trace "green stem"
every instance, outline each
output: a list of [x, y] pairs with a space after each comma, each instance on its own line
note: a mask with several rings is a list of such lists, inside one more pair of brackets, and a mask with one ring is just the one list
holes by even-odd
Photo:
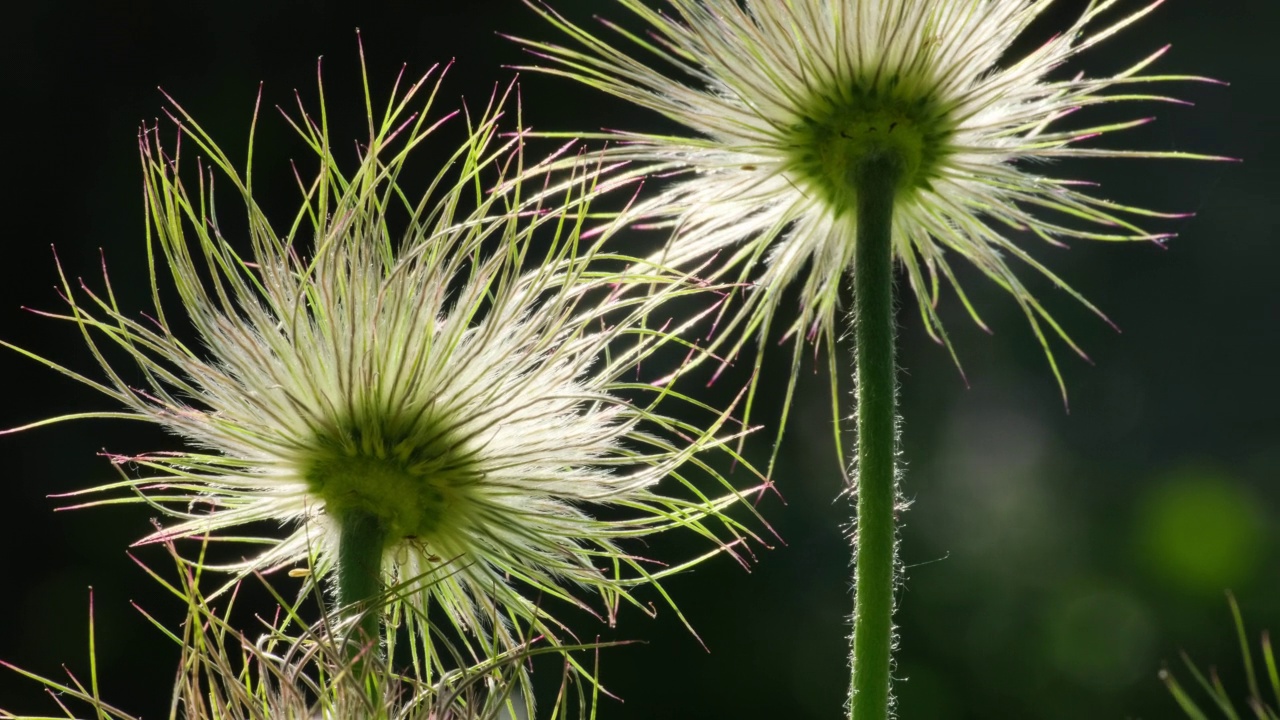
[[887, 720], [888, 714], [896, 553], [895, 507], [897, 498], [895, 457], [896, 447], [896, 403], [893, 314], [892, 218], [896, 188], [901, 174], [901, 161], [895, 152], [871, 153], [852, 173], [857, 195], [857, 228], [854, 269], [854, 311], [857, 397], [857, 437], [854, 631], [852, 641], [852, 675], [850, 711], [851, 720]]
[[376, 650], [380, 629], [380, 617], [375, 600], [382, 594], [382, 557], [387, 538], [387, 528], [381, 520], [372, 514], [354, 509], [346, 509], [336, 518], [340, 533], [337, 566], [338, 606], [353, 614], [363, 613], [351, 636], [356, 653], [369, 647], [365, 652], [366, 659]]

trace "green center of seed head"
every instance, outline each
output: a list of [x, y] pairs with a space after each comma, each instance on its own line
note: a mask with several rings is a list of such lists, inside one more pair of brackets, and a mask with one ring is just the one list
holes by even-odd
[[386, 549], [407, 539], [427, 543], [464, 515], [470, 477], [466, 455], [445, 433], [418, 430], [401, 437], [388, 436], [384, 428], [376, 432], [345, 431], [340, 438], [326, 438], [303, 474], [312, 492], [324, 501], [326, 512], [341, 525], [346, 517], [360, 517], [378, 522]]
[[911, 98], [890, 90], [868, 91], [855, 88], [836, 98], [824, 98], [791, 128], [791, 146], [794, 152], [789, 169], [791, 175], [826, 202], [837, 215], [852, 217], [857, 206], [857, 178], [868, 167], [895, 167], [897, 178], [895, 197], [902, 201], [929, 187], [943, 159], [951, 132], [947, 118], [928, 97]]

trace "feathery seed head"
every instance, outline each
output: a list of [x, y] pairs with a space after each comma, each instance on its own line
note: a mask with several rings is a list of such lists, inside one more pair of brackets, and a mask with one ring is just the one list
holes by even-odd
[[[62, 279], [70, 313], [58, 317], [79, 326], [106, 379], [99, 382], [21, 348], [12, 348], [83, 382], [123, 404], [127, 411], [88, 414], [146, 420], [184, 437], [191, 449], [117, 458], [152, 472], [87, 492], [124, 490], [180, 519], [146, 540], [209, 536], [259, 520], [293, 527], [284, 539], [265, 538], [266, 551], [230, 566], [242, 573], [313, 561], [317, 578], [330, 574], [352, 518], [360, 518], [359, 538], [380, 544], [385, 583], [407, 585], [416, 608], [442, 608], [452, 627], [516, 646], [513, 623], [550, 636], [557, 626], [542, 604], [560, 602], [590, 608], [577, 594], [583, 589], [598, 595], [609, 615], [633, 588], [684, 566], [656, 569], [618, 547], [628, 539], [683, 526], [713, 541], [712, 555], [751, 534], [723, 511], [743, 496], [701, 458], [736, 434], [717, 437], [728, 413], [710, 413], [705, 424], [667, 415], [655, 405], [682, 401], [676, 391], [637, 379], [640, 363], [681, 328], [649, 328], [644, 321], [668, 298], [697, 290], [677, 274], [660, 270], [620, 279], [607, 267], [635, 260], [602, 253], [580, 233], [593, 200], [612, 187], [608, 167], [574, 162], [572, 176], [524, 166], [522, 127], [507, 135], [497, 132], [506, 98], [497, 96], [480, 115], [462, 114], [468, 136], [419, 197], [404, 182], [407, 159], [444, 122], [430, 113], [435, 88], [420, 81], [392, 98], [384, 115], [367, 106], [371, 135], [351, 176], [330, 144], [322, 90], [319, 117], [302, 110], [289, 121], [319, 162], [314, 179], [299, 179], [303, 205], [288, 225], [274, 226], [254, 200], [252, 168], [241, 173], [197, 123], [174, 105], [181, 144], [194, 143], [204, 155], [196, 189], [185, 182], [179, 151], [164, 146], [156, 129], [141, 133], [155, 310], [140, 321], [118, 306], [108, 283], [105, 297]], [[215, 169], [239, 191], [247, 211], [248, 253], [224, 236], [213, 210]], [[160, 274], [167, 271], [182, 303], [177, 312], [160, 301]], [[625, 510], [625, 519], [597, 521], [588, 510], [607, 504]], [[133, 361], [144, 387], [128, 380], [108, 349]], [[195, 329], [197, 345], [179, 337], [186, 321]], [[430, 97], [416, 112], [411, 104], [420, 93]], [[711, 494], [696, 475], [722, 487]]]
[[1112, 17], [1117, 0], [1093, 0], [1072, 26], [1023, 56], [1010, 56], [1010, 47], [1053, 0], [666, 0], [664, 13], [642, 0], [617, 0], [648, 28], [647, 36], [605, 23], [647, 55], [636, 55], [560, 15], [544, 0], [525, 1], [577, 43], [576, 47], [521, 39], [546, 65], [529, 68], [575, 79], [657, 112], [691, 130], [689, 135], [622, 132], [596, 135], [616, 142], [603, 156], [635, 163], [635, 173], [687, 174], [635, 208], [636, 214], [663, 221], [675, 231], [660, 260], [674, 265], [713, 256], [721, 274], [737, 269], [739, 281], [752, 285], [743, 306], [725, 327], [739, 330], [730, 356], [751, 336], [767, 334], [785, 285], [803, 277], [800, 313], [787, 333], [833, 341], [840, 285], [854, 258], [857, 173], [868, 159], [880, 158], [897, 171], [893, 248], [918, 301], [925, 326], [935, 339], [949, 346], [936, 306], [940, 284], [951, 284], [975, 322], [986, 327], [956, 281], [951, 262], [966, 259], [1015, 298], [1043, 347], [1059, 384], [1063, 383], [1048, 342], [1051, 334], [1080, 350], [1019, 278], [1010, 259], [1025, 263], [1101, 316], [1099, 311], [1036, 259], [1013, 233], [1059, 245], [1066, 239], [1158, 241], [1169, 236], [1140, 229], [1130, 217], [1178, 217], [1118, 204], [1085, 191], [1086, 184], [1051, 176], [1040, 161], [1068, 157], [1129, 157], [1223, 159], [1181, 152], [1131, 151], [1079, 147], [1091, 138], [1144, 124], [1149, 118], [1076, 129], [1062, 126], [1061, 119], [1088, 105], [1142, 100], [1176, 102], [1168, 97], [1118, 89], [1157, 82], [1205, 78], [1147, 73], [1166, 47], [1111, 76], [1058, 78], [1052, 71], [1155, 10], [1161, 0]]

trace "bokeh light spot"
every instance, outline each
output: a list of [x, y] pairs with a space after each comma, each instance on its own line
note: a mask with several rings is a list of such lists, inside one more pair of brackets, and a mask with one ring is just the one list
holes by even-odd
[[1259, 562], [1265, 527], [1255, 502], [1241, 484], [1213, 471], [1186, 468], [1152, 487], [1137, 503], [1135, 548], [1144, 568], [1161, 580], [1181, 590], [1217, 594], [1226, 589], [1239, 588], [1253, 578]]

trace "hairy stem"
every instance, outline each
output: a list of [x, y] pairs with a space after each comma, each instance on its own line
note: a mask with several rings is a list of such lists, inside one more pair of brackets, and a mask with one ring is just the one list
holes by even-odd
[[336, 518], [340, 531], [337, 568], [338, 606], [353, 615], [363, 613], [354, 627], [350, 638], [355, 652], [364, 652], [362, 666], [367, 666], [367, 659], [376, 651], [380, 633], [380, 614], [377, 610], [376, 600], [381, 594], [381, 571], [383, 551], [387, 538], [387, 530], [383, 522], [372, 514], [358, 510], [346, 509]]
[[857, 196], [857, 227], [854, 273], [854, 324], [856, 348], [857, 430], [854, 632], [852, 637], [850, 718], [854, 720], [886, 720], [888, 716], [896, 553], [895, 505], [897, 498], [895, 457], [896, 449], [896, 403], [893, 314], [892, 217], [896, 189], [901, 169], [899, 157], [888, 152], [870, 155], [853, 172]]

